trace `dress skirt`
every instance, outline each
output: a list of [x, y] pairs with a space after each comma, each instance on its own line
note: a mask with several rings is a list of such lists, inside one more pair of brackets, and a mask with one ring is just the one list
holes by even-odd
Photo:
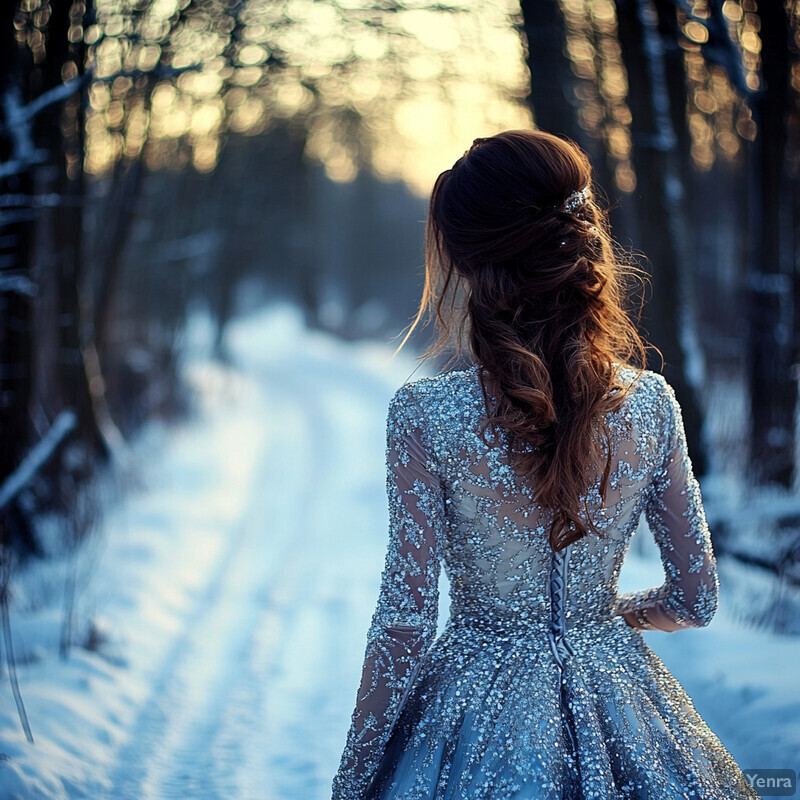
[[642, 634], [619, 617], [600, 623], [579, 624], [570, 629], [570, 649], [555, 657], [544, 626], [514, 631], [499, 631], [451, 622], [423, 658], [418, 675], [401, 710], [365, 800], [735, 800], [759, 797], [727, 750], [698, 713], [683, 687], [642, 639]]

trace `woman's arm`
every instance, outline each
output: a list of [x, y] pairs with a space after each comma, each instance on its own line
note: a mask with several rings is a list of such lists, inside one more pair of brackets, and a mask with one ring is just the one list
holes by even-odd
[[659, 375], [663, 392], [657, 410], [664, 422], [665, 458], [650, 485], [645, 515], [661, 553], [666, 579], [663, 585], [644, 591], [618, 595], [615, 607], [616, 613], [622, 615], [631, 627], [639, 629], [654, 629], [670, 632], [689, 627], [700, 627], [709, 624], [717, 609], [719, 585], [715, 558], [703, 507], [699, 485], [694, 475], [688, 453], [681, 411], [672, 387]]
[[443, 492], [431, 459], [424, 446], [420, 410], [409, 389], [402, 387], [390, 402], [387, 419], [386, 480], [389, 514], [389, 540], [377, 604], [368, 633], [362, 677], [341, 763], [333, 782], [333, 800], [361, 800], [375, 772], [421, 658], [436, 633], [438, 604], [439, 552], [444, 515]]

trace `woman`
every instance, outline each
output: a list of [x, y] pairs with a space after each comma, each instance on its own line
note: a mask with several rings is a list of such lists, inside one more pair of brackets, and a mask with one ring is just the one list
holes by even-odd
[[[641, 629], [670, 631], [707, 625], [717, 609], [718, 576], [699, 491], [688, 456], [681, 414], [672, 389], [660, 375], [645, 369], [645, 348], [625, 311], [621, 267], [615, 259], [605, 215], [593, 201], [589, 161], [576, 145], [543, 132], [510, 131], [477, 141], [434, 185], [428, 217], [425, 289], [418, 316], [433, 309], [441, 334], [425, 357], [466, 334], [472, 365], [404, 385], [390, 402], [387, 425], [387, 484], [390, 519], [389, 543], [378, 603], [368, 635], [362, 682], [333, 792], [334, 800], [553, 800], [686, 799], [727, 800], [758, 797], [729, 753], [699, 715], [686, 692], [642, 639]], [[626, 550], [643, 512], [661, 551], [666, 583], [646, 591], [618, 595], [617, 580]], [[440, 560], [444, 561], [451, 585], [451, 614], [443, 634], [435, 641]]]

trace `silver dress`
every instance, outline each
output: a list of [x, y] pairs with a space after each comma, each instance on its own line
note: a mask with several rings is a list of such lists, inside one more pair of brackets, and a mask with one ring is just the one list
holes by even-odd
[[[591, 534], [554, 553], [548, 542], [551, 512], [532, 503], [531, 491], [510, 468], [504, 447], [488, 447], [479, 436], [485, 405], [478, 365], [405, 384], [391, 399], [387, 421], [387, 486], [390, 522], [388, 548], [377, 605], [368, 633], [363, 674], [340, 766], [333, 782], [333, 800], [734, 800], [759, 797], [725, 747], [699, 715], [686, 691], [642, 638], [641, 629], [675, 630], [707, 625], [717, 609], [718, 575], [699, 490], [688, 456], [680, 408], [671, 387], [659, 374], [618, 367], [619, 378], [632, 387], [619, 410], [610, 415], [612, 470], [605, 505], [601, 503], [599, 476], [584, 498], [602, 535]], [[635, 593], [618, 594], [617, 581], [627, 548], [643, 512], [660, 550], [665, 571], [664, 585]], [[450, 618], [437, 639], [438, 579], [442, 562], [450, 582]]]

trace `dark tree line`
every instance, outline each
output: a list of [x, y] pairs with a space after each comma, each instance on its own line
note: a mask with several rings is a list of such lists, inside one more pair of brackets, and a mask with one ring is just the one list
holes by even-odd
[[[31, 446], [41, 439], [61, 412], [69, 410], [76, 416], [74, 440], [84, 442], [87, 449], [70, 452], [69, 466], [53, 457], [44, 466], [51, 477], [49, 492], [57, 492], [55, 476], [71, 472], [79, 482], [91, 473], [95, 455], [104, 453], [103, 439], [98, 429], [82, 346], [80, 299], [78, 295], [84, 261], [81, 248], [83, 209], [83, 118], [82, 109], [84, 44], [70, 41], [69, 31], [83, 19], [83, 3], [57, 3], [36, 13], [24, 13], [16, 3], [6, 3], [0, 12], [0, 98], [2, 102], [0, 141], [0, 359], [0, 418], [4, 445], [0, 454], [0, 472], [4, 479], [13, 474]], [[3, 510], [6, 546], [13, 540], [30, 549], [38, 549], [28, 521], [14, 496]]]

